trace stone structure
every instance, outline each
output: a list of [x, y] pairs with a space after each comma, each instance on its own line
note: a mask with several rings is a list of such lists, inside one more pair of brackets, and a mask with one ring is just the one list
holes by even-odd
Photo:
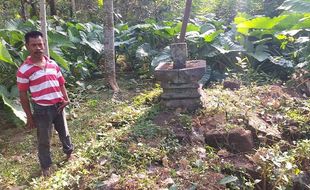
[[166, 62], [158, 65], [155, 69], [155, 77], [161, 84], [162, 89], [163, 87], [163, 92], [161, 96], [162, 102], [166, 107], [174, 109], [177, 108], [181, 108], [182, 110], [193, 111], [200, 107], [201, 107], [201, 101], [200, 99], [201, 95], [201, 91], [198, 90], [199, 86], [198, 81], [201, 79], [205, 72], [206, 66], [206, 62], [203, 60], [190, 60], [185, 62], [185, 68], [176, 67], [178, 68], [174, 70], [174, 64], [171, 62]]

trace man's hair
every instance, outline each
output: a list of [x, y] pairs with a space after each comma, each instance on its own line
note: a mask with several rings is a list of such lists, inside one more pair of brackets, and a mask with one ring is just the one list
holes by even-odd
[[43, 37], [43, 34], [41, 32], [37, 31], [32, 31], [25, 34], [25, 42], [28, 43], [31, 37], [32, 38], [38, 38], [39, 36]]

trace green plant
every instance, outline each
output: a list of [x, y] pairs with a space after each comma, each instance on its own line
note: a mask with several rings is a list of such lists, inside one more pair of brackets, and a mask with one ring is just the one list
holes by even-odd
[[179, 115], [179, 118], [180, 122], [184, 128], [190, 131], [191, 131], [192, 127], [192, 117], [189, 115], [188, 115], [183, 114]]
[[262, 184], [263, 184], [262, 188], [266, 188], [267, 182], [270, 184], [273, 189], [280, 188], [292, 187], [293, 182], [292, 177], [300, 172], [300, 170], [296, 164], [296, 159], [295, 155], [290, 152], [282, 152], [279, 146], [275, 146], [270, 149], [262, 148], [257, 151], [254, 161], [259, 165], [259, 169], [262, 175]]

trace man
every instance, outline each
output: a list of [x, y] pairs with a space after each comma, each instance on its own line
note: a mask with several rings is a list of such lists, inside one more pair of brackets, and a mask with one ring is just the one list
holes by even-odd
[[[73, 150], [73, 146], [71, 142], [67, 125], [63, 110], [69, 103], [69, 100], [65, 86], [65, 81], [62, 75], [59, 67], [55, 62], [44, 55], [44, 51], [45, 47], [42, 33], [37, 31], [27, 32], [25, 36], [26, 47], [30, 54], [18, 70], [17, 75], [17, 83], [22, 107], [27, 117], [27, 125], [30, 129], [37, 128], [38, 150], [38, 155], [43, 177], [49, 175], [49, 169], [52, 163], [50, 149], [50, 143], [52, 130], [52, 124], [54, 124], [55, 129], [58, 133], [61, 143], [62, 141], [63, 150], [66, 155], [67, 160], [71, 159], [71, 154]], [[29, 89], [31, 96], [31, 101], [33, 108], [33, 113], [31, 112], [30, 103], [27, 92]]]

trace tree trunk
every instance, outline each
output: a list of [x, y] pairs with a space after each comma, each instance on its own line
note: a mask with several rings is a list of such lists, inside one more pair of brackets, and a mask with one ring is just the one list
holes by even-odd
[[23, 21], [26, 21], [27, 19], [25, 7], [25, 0], [20, 0], [21, 5], [20, 14]]
[[56, 3], [55, 0], [49, 0], [48, 3], [49, 1], [50, 11], [50, 15], [52, 16], [57, 15], [56, 7]]
[[74, 18], [76, 13], [76, 4], [75, 0], [71, 0], [71, 16], [70, 14], [71, 18]]
[[105, 67], [104, 67], [106, 75], [107, 82], [109, 83], [114, 92], [118, 92], [119, 91], [119, 87], [116, 81], [115, 61], [115, 57], [114, 36], [114, 28], [113, 7], [113, 0], [105, 0], [104, 3], [104, 15], [105, 13], [104, 20], [104, 63]]
[[39, 15], [38, 12], [37, 5], [36, 4], [37, 2], [33, 0], [31, 0], [29, 1], [31, 8], [30, 17], [32, 18], [33, 17], [37, 17]]
[[47, 30], [46, 13], [46, 1], [44, 0], [40, 0], [40, 17], [41, 27], [41, 31], [43, 35], [45, 47], [45, 55], [49, 57], [49, 52], [47, 36]]

